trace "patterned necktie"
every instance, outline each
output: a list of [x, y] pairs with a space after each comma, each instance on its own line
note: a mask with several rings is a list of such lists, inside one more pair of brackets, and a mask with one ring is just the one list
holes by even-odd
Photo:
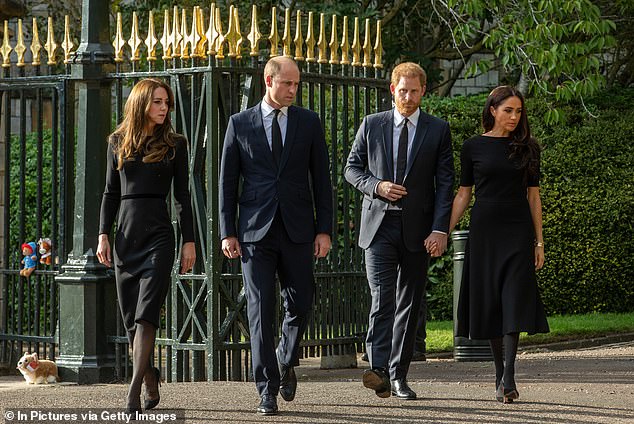
[[280, 166], [282, 151], [283, 148], [281, 131], [278, 120], [278, 116], [280, 112], [279, 108], [274, 110], [275, 115], [272, 120], [272, 132], [271, 136], [272, 140], [272, 150], [275, 161], [277, 166]]
[[408, 125], [409, 120], [405, 118], [403, 123], [403, 127], [400, 134], [398, 147], [395, 184], [402, 185], [404, 178], [407, 165], [408, 136]]

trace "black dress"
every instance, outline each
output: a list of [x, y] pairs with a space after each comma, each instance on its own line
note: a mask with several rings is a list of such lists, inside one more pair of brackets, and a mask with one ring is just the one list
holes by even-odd
[[510, 137], [498, 137], [476, 136], [465, 141], [461, 154], [461, 186], [475, 186], [475, 203], [472, 209], [457, 315], [458, 323], [455, 335], [475, 339], [491, 339], [515, 332], [527, 332], [531, 334], [549, 331], [544, 308], [538, 292], [534, 264], [534, 250], [535, 234], [527, 196], [527, 186], [539, 186], [539, 176], [524, 181], [524, 173], [509, 158]]
[[114, 264], [118, 297], [125, 326], [128, 332], [134, 331], [136, 322], [143, 319], [159, 327], [160, 312], [169, 288], [175, 253], [175, 236], [168, 210], [167, 197], [173, 182], [173, 191], [183, 242], [194, 242], [193, 219], [189, 192], [187, 142], [183, 136], [174, 134], [175, 148], [168, 153], [163, 161], [156, 163], [143, 163], [140, 154], [132, 160], [126, 160], [121, 170], [117, 170], [117, 159], [109, 142], [106, 181], [101, 207], [99, 233], [109, 233], [116, 215], [117, 223], [114, 245]]

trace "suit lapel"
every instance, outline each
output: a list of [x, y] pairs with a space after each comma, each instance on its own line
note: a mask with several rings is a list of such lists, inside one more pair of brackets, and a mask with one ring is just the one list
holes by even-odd
[[286, 134], [284, 138], [284, 144], [280, 164], [280, 170], [283, 169], [287, 162], [290, 155], [290, 151], [292, 147], [292, 143], [294, 142], [297, 129], [298, 119], [298, 112], [297, 108], [293, 106], [288, 106], [288, 112]]
[[382, 122], [383, 136], [383, 143], [388, 171], [390, 176], [389, 180], [392, 181], [394, 176], [393, 163], [393, 139], [392, 141], [393, 135], [394, 118], [393, 111], [389, 111], [391, 112], [385, 114]]
[[417, 154], [420, 148], [424, 141], [427, 130], [428, 123], [424, 116], [422, 110], [419, 115], [418, 123], [417, 123], [415, 136], [413, 141], [411, 150], [410, 154], [408, 158], [406, 170], [404, 180], [405, 181], [408, 175], [415, 160]]
[[252, 110], [251, 117], [252, 125], [255, 135], [254, 140], [260, 145], [261, 149], [257, 149], [253, 152], [256, 152], [262, 150], [266, 159], [270, 164], [273, 169], [276, 169], [276, 166], [271, 149], [270, 149], [266, 135], [263, 123], [263, 119], [260, 102]]

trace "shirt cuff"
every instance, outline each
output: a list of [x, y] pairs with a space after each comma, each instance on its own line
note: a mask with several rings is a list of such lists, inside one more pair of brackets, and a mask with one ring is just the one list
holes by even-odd
[[437, 233], [445, 235], [447, 235], [447, 233], [442, 231], [437, 230], [433, 230], [432, 233]]

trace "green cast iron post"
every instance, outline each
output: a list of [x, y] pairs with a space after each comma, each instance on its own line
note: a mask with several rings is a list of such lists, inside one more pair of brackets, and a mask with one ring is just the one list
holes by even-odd
[[107, 335], [114, 335], [116, 319], [116, 292], [112, 275], [96, 260], [95, 251], [97, 244], [99, 212], [104, 180], [107, 135], [110, 131], [111, 113], [111, 82], [105, 78], [105, 68], [113, 62], [114, 51], [110, 43], [109, 24], [109, 2], [102, 0], [83, 0], [82, 11], [81, 43], [74, 56], [71, 66], [71, 75], [78, 94], [77, 140], [73, 212], [72, 250], [56, 281], [59, 285], [59, 356], [57, 362], [62, 380], [86, 384], [112, 381], [115, 374], [114, 345], [107, 343]]

